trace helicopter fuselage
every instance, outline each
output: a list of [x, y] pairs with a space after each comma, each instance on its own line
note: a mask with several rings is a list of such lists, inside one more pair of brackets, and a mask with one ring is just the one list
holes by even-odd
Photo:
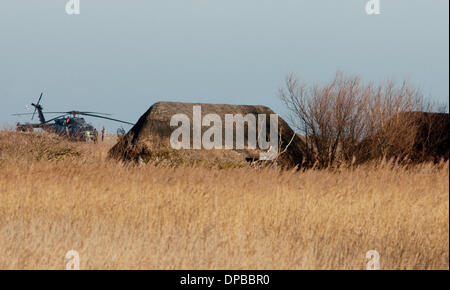
[[38, 128], [48, 132], [52, 132], [64, 137], [67, 137], [79, 141], [89, 141], [93, 140], [94, 136], [94, 127], [90, 124], [86, 122], [84, 118], [76, 117], [69, 117], [65, 118], [54, 119], [53, 123], [43, 124], [29, 124], [31, 123], [23, 124], [17, 124], [17, 131], [33, 131], [33, 129]]

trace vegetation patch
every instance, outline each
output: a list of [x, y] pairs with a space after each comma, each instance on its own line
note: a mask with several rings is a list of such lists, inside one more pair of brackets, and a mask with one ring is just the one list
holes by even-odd
[[27, 132], [28, 133], [3, 131], [4, 132], [0, 132], [0, 160], [27, 160], [31, 161], [48, 160], [61, 160], [67, 158], [78, 158], [82, 156], [81, 150], [77, 149], [77, 143], [70, 142], [55, 134]]

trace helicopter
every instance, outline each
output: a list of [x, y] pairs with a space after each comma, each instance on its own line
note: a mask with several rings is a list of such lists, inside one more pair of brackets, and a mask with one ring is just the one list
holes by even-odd
[[[33, 113], [26, 113], [12, 114], [15, 116], [32, 115], [31, 120], [33, 120], [36, 113], [37, 112], [40, 123], [17, 123], [16, 127], [16, 131], [23, 132], [32, 132], [36, 128], [41, 129], [47, 132], [52, 132], [73, 141], [85, 141], [83, 142], [95, 141], [95, 128], [82, 117], [80, 116], [85, 116], [106, 119], [130, 125], [135, 125], [132, 123], [108, 117], [110, 114], [95, 112], [87, 112], [74, 110], [65, 112], [44, 112], [41, 100], [44, 93], [41, 93], [37, 102], [38, 103], [30, 103], [34, 108]], [[61, 114], [56, 117], [46, 120], [44, 114]]]

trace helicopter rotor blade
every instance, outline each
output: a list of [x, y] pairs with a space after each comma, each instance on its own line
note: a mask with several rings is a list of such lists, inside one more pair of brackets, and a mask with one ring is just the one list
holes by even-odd
[[[83, 114], [95, 114], [106, 115], [110, 116], [111, 114], [104, 113], [92, 112], [84, 112], [74, 111], [70, 111], [68, 112], [44, 112], [42, 113], [49, 114], [66, 114], [71, 115], [76, 114], [74, 115]], [[19, 113], [17, 114], [11, 114], [14, 116], [31, 115], [34, 113]]]
[[55, 112], [49, 112], [43, 111], [43, 113], [48, 114], [66, 114], [75, 115], [87, 113], [92, 114], [108, 115], [112, 115], [110, 114], [105, 113], [91, 112], [85, 112], [77, 111], [73, 111], [61, 112], [63, 111]]
[[[104, 115], [112, 115], [107, 113], [93, 112], [88, 112], [78, 111], [72, 110], [74, 111], [70, 111], [66, 112], [65, 113], [73, 115], [91, 114]], [[64, 113], [64, 112], [60, 112], [63, 113]]]
[[42, 91], [38, 100], [37, 104], [38, 106], [40, 102], [43, 95]]
[[81, 113], [80, 115], [90, 116], [93, 117], [106, 119], [122, 123], [131, 125], [135, 125], [135, 124], [128, 122], [120, 120], [107, 117], [101, 116], [96, 115], [88, 113]]
[[112, 114], [97, 112], [81, 112], [79, 113], [88, 114], [93, 114], [102, 115], [111, 116]]
[[[14, 116], [30, 115], [34, 114], [32, 113], [20, 113], [16, 114], [11, 114]], [[49, 114], [62, 114], [67, 112], [44, 112], [42, 113]]]
[[49, 120], [46, 120], [46, 122], [42, 123], [43, 124], [41, 125], [46, 124], [57, 119], [61, 118], [66, 116], [68, 114], [64, 114], [59, 116], [58, 116]]
[[38, 107], [42, 97], [43, 93], [41, 92], [40, 96], [37, 103], [34, 107], [35, 107], [31, 120], [33, 120], [34, 116], [36, 112], [37, 108]]
[[67, 112], [47, 112], [43, 111], [43, 113], [48, 114], [67, 114]]
[[31, 115], [34, 113], [20, 113], [18, 114], [12, 114], [12, 116], [18, 116], [27, 115]]

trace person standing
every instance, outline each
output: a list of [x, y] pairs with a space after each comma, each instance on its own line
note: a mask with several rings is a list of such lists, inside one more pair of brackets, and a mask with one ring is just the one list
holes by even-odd
[[94, 144], [96, 144], [98, 139], [98, 135], [99, 135], [97, 130], [95, 128], [94, 130]]
[[106, 129], [104, 125], [101, 132], [102, 134], [102, 142], [104, 142], [104, 138], [106, 133]]

